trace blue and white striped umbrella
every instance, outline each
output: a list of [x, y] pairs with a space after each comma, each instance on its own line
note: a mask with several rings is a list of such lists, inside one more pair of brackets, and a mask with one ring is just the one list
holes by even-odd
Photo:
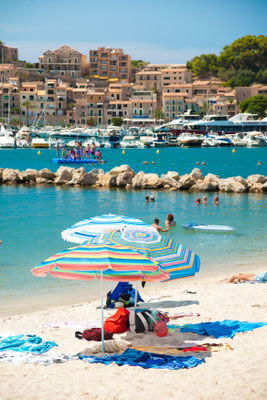
[[138, 219], [132, 217], [109, 214], [95, 217], [83, 220], [68, 228], [61, 233], [62, 238], [67, 241], [81, 244], [90, 239], [90, 243], [94, 243], [94, 238], [98, 238], [102, 233], [114, 231], [121, 231], [126, 228], [143, 230], [148, 231], [152, 233], [157, 234], [157, 230], [150, 225]]

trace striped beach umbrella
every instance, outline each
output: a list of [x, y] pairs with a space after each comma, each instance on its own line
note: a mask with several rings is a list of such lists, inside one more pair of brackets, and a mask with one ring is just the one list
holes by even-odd
[[110, 243], [128, 246], [149, 257], [158, 263], [161, 269], [166, 272], [170, 273], [170, 279], [177, 279], [192, 276], [199, 272], [200, 264], [199, 256], [189, 249], [171, 239], [153, 233], [140, 230], [127, 230], [120, 232], [113, 232], [102, 234], [97, 240], [104, 243]]
[[170, 274], [161, 271], [157, 263], [149, 258], [131, 248], [118, 245], [98, 244], [100, 245], [87, 245], [79, 246], [65, 250], [52, 256], [36, 267], [32, 269], [33, 276], [44, 277], [49, 273], [53, 276], [59, 278], [77, 280], [91, 280], [96, 276], [101, 282], [101, 311], [102, 333], [102, 350], [104, 353], [104, 335], [103, 296], [103, 288], [102, 284], [103, 280], [120, 281], [128, 281], [132, 280], [137, 281], [156, 281], [168, 278]]
[[83, 244], [86, 240], [90, 240], [92, 244], [95, 238], [99, 237], [101, 233], [109, 232], [116, 230], [122, 230], [126, 228], [137, 229], [142, 229], [151, 232], [157, 233], [156, 229], [150, 225], [138, 219], [132, 217], [109, 214], [95, 217], [81, 221], [62, 231], [61, 235], [64, 240], [69, 241], [74, 243], [78, 243]]

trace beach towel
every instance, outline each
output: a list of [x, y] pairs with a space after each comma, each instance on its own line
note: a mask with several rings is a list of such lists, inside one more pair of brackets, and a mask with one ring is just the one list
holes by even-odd
[[220, 344], [212, 344], [206, 343], [208, 344], [189, 346], [191, 347], [186, 347], [164, 346], [135, 346], [130, 348], [141, 351], [146, 351], [148, 352], [153, 351], [154, 353], [161, 354], [169, 354], [173, 355], [182, 354], [190, 352], [196, 353], [197, 352], [216, 352], [222, 350], [233, 350], [233, 348], [228, 344], [218, 343]]
[[108, 365], [115, 362], [118, 366], [127, 365], [134, 366], [138, 366], [146, 369], [150, 368], [161, 369], [166, 369], [175, 370], [187, 368], [192, 368], [206, 361], [199, 359], [193, 356], [183, 356], [185, 357], [165, 355], [140, 351], [127, 348], [121, 355], [117, 354], [110, 356], [97, 357], [93, 356], [79, 356], [79, 358], [90, 363], [100, 363]]
[[0, 352], [0, 362], [9, 362], [14, 364], [21, 363], [35, 363], [39, 364], [48, 365], [55, 363], [63, 363], [73, 359], [77, 359], [77, 355], [59, 354], [54, 354], [38, 355], [30, 353], [21, 353], [10, 350], [6, 351], [4, 351]]
[[0, 351], [11, 350], [21, 352], [28, 352], [41, 354], [46, 352], [53, 347], [58, 345], [54, 342], [50, 341], [42, 342], [41, 338], [35, 335], [13, 335], [15, 336], [0, 337]]
[[43, 323], [45, 327], [50, 328], [82, 328], [86, 329], [101, 328], [101, 322], [100, 320], [98, 321], [83, 321], [79, 322], [75, 321], [57, 322], [45, 322]]
[[[243, 332], [253, 330], [267, 325], [267, 322], [260, 322], [252, 323], [244, 321], [244, 322], [239, 321], [235, 320], [222, 320], [224, 321], [219, 321], [203, 323], [195, 324], [186, 324], [182, 326], [176, 325], [176, 329], [180, 327], [180, 332], [192, 332], [200, 335], [213, 336], [216, 338], [221, 338], [226, 337], [233, 338], [237, 332]], [[168, 324], [168, 328], [174, 329], [175, 325]]]

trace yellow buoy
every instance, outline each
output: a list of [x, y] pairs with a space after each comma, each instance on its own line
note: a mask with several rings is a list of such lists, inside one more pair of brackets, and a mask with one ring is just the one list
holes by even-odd
[[123, 150], [122, 152], [123, 156], [125, 154], [125, 150]]
[[41, 154], [40, 149], [37, 154], [40, 155]]
[[156, 154], [159, 154], [160, 153], [159, 148], [156, 152]]
[[232, 153], [235, 153], [236, 152], [234, 148], [233, 147]]

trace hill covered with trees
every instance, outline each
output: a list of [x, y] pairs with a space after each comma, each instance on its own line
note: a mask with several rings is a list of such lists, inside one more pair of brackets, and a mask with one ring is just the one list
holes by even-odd
[[256, 36], [248, 35], [234, 41], [233, 43], [224, 47], [219, 56], [215, 54], [204, 54], [195, 57], [190, 61], [187, 62], [187, 67], [192, 70], [193, 74], [199, 77], [210, 75], [218, 77], [224, 81], [226, 86], [236, 87], [237, 86], [249, 86], [254, 83], [258, 83], [267, 84], [267, 36], [262, 35]]

